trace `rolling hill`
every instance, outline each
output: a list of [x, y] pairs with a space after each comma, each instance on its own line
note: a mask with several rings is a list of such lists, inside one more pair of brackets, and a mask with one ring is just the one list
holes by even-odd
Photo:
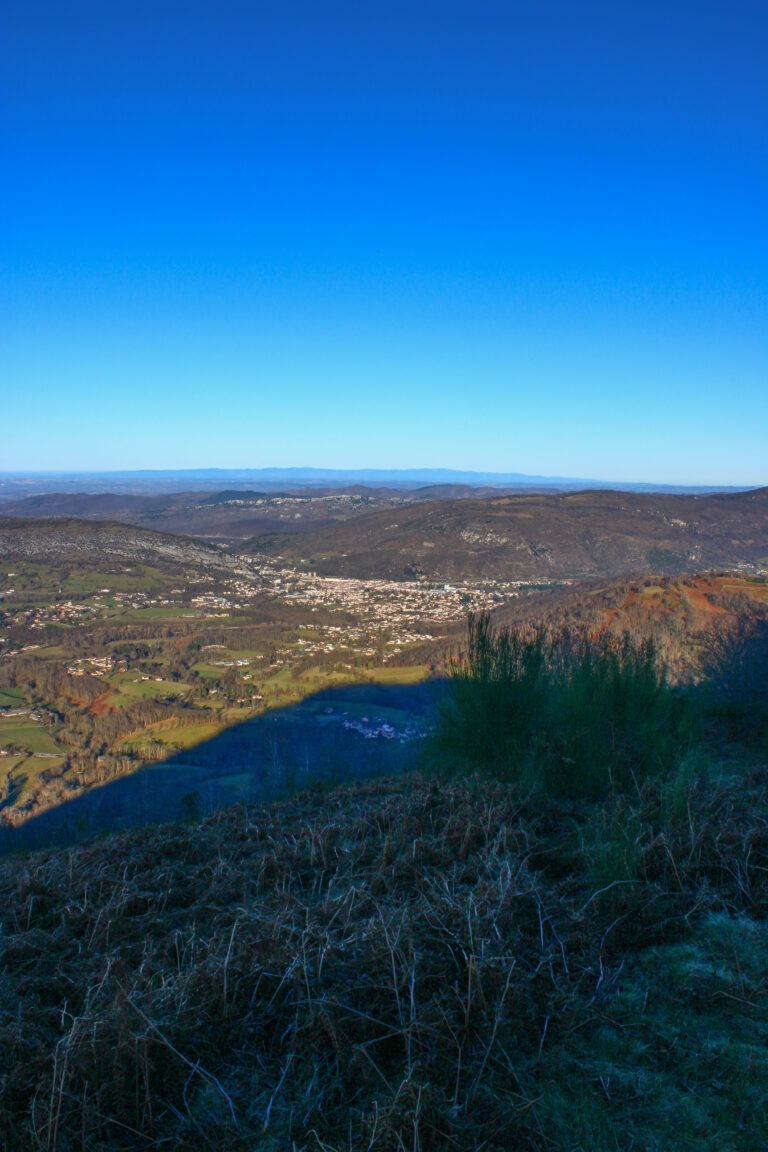
[[69, 518], [41, 520], [37, 519], [0, 516], [0, 557], [39, 561], [65, 558], [69, 561], [84, 557], [114, 557], [145, 562], [162, 561], [222, 569], [233, 568], [235, 559], [219, 548], [206, 542], [111, 522], [98, 522]]
[[254, 535], [272, 531], [296, 533], [384, 509], [400, 506], [404, 501], [420, 497], [384, 489], [367, 490], [354, 488], [348, 491], [272, 492], [225, 490], [210, 492], [182, 492], [158, 495], [111, 493], [45, 493], [2, 505], [3, 515], [25, 518], [63, 518], [74, 517], [100, 521], [117, 521], [165, 532], [187, 534], [233, 546]]
[[354, 520], [291, 533], [274, 530], [254, 536], [246, 546], [253, 552], [294, 562], [302, 561], [320, 574], [362, 578], [495, 579], [528, 581], [578, 579], [654, 571], [665, 575], [768, 561], [768, 488], [735, 494], [699, 496], [653, 495], [606, 491], [540, 495], [510, 495], [482, 500], [469, 499], [419, 502], [370, 513]]

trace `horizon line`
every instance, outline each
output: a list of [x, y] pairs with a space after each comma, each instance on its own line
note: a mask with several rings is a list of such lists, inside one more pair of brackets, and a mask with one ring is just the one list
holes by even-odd
[[639, 487], [709, 489], [745, 491], [765, 487], [768, 482], [717, 483], [709, 481], [610, 480], [598, 478], [444, 467], [366, 467], [348, 468], [301, 465], [229, 467], [212, 466], [172, 468], [43, 468], [0, 470], [0, 479], [62, 478], [153, 477], [215, 477], [223, 479], [250, 476], [326, 479], [374, 478], [382, 480], [388, 477], [397, 480], [424, 480], [426, 485], [441, 484], [453, 481], [487, 485], [514, 484], [525, 486], [540, 484], [616, 488]]

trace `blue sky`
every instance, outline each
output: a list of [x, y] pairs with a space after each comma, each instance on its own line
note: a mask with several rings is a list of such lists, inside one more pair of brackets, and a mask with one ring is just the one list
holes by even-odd
[[768, 478], [768, 8], [758, 0], [498, 3], [211, 0], [49, 3], [5, 0], [0, 31], [0, 259], [0, 470], [195, 467], [447, 467], [677, 483], [765, 484]]

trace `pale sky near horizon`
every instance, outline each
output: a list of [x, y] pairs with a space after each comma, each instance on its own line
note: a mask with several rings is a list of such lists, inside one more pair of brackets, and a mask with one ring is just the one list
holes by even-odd
[[438, 467], [665, 483], [766, 485], [768, 469], [768, 8], [756, 0], [725, 2], [430, 2], [118, 0], [114, 3], [5, 0], [0, 27], [0, 470], [309, 466], [356, 468]]

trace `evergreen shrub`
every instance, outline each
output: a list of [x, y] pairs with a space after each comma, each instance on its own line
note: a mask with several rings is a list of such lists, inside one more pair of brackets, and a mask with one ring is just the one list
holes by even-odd
[[552, 795], [576, 799], [596, 799], [614, 789], [642, 785], [644, 781], [674, 767], [693, 742], [695, 726], [689, 698], [669, 684], [653, 641], [565, 628], [553, 633], [539, 627], [530, 629], [494, 628], [488, 612], [469, 616], [467, 646], [451, 662], [449, 692], [442, 706], [433, 749], [437, 762], [454, 769], [478, 769], [533, 790], [542, 788]]

